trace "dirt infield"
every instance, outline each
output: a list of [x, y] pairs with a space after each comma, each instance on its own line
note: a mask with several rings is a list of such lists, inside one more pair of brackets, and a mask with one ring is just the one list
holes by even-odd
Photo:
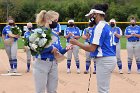
[[[59, 63], [59, 80], [58, 89], [58, 93], [87, 93], [88, 87], [89, 74], [86, 75], [84, 74], [83, 73], [85, 69], [85, 60], [84, 51], [82, 50], [80, 50], [80, 54], [81, 70], [81, 74], [76, 74], [76, 68], [74, 60], [72, 63], [71, 70], [72, 73], [71, 74], [67, 74], [66, 71], [66, 61]], [[0, 93], [35, 93], [34, 82], [32, 74], [32, 70], [30, 73], [26, 73], [26, 56], [23, 50], [18, 50], [18, 72], [22, 73], [24, 75], [20, 76], [0, 76]], [[127, 74], [127, 57], [126, 50], [121, 50], [121, 54], [123, 62], [123, 70], [124, 74], [121, 74], [123, 75], [118, 74], [118, 70], [117, 66], [113, 73], [111, 82], [111, 86], [110, 93], [140, 93], [140, 74], [137, 74], [136, 69], [136, 63], [137, 62], [133, 61], [132, 72], [132, 74]], [[6, 72], [9, 68], [9, 66], [7, 56], [4, 50], [0, 50], [0, 74], [6, 73]], [[88, 93], [97, 93], [96, 84], [96, 77], [93, 73], [92, 75], [90, 87], [90, 92]], [[91, 67], [93, 70], [93, 64], [92, 62]]]

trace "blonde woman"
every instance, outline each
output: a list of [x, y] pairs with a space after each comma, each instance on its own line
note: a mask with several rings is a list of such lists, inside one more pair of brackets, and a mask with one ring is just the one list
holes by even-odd
[[[46, 48], [41, 52], [40, 56], [38, 55], [36, 55], [35, 63], [34, 64], [34, 68], [33, 72], [35, 81], [36, 93], [45, 93], [45, 89], [47, 93], [56, 93], [58, 82], [58, 70], [57, 65], [58, 65], [56, 60], [55, 57], [55, 53], [56, 55], [58, 51], [59, 52], [62, 54], [66, 53], [71, 47], [65, 47], [67, 48], [63, 49], [60, 43], [60, 40], [58, 36], [55, 32], [52, 31], [53, 36], [56, 36], [57, 38], [56, 42], [55, 42], [50, 46]], [[48, 11], [42, 10], [37, 16], [36, 21], [37, 25], [43, 27], [47, 28], [46, 29], [46, 30], [50, 28], [52, 28], [50, 29], [56, 28], [57, 24], [58, 23], [54, 20], [58, 20], [59, 16], [60, 15], [56, 12], [51, 10], [47, 12]]]

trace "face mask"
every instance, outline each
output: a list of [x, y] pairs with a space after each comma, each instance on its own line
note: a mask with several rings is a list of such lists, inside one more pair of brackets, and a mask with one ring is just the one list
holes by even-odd
[[132, 24], [132, 26], [135, 26], [135, 24]]
[[31, 29], [33, 28], [28, 28], [29, 31], [33, 30]]
[[9, 23], [10, 26], [15, 26], [15, 23]]
[[96, 18], [95, 17], [91, 17], [90, 20], [93, 25], [97, 24], [96, 23], [95, 20]]
[[52, 24], [49, 24], [50, 28], [52, 29], [57, 27], [57, 22], [52, 21]]
[[114, 27], [116, 25], [114, 24], [110, 24], [111, 27]]
[[73, 24], [69, 24], [70, 27], [73, 27], [75, 25]]

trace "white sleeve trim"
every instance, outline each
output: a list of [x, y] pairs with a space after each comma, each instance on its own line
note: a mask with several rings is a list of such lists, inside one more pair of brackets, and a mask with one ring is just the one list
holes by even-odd
[[105, 25], [105, 23], [100, 22], [96, 27], [94, 31], [94, 36], [92, 44], [94, 44], [99, 45], [100, 39], [103, 29]]

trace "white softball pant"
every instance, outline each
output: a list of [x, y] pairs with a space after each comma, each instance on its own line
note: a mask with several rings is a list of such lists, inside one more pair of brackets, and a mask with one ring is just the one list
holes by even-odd
[[35, 62], [33, 68], [33, 72], [35, 83], [36, 93], [45, 93], [45, 89], [47, 92], [48, 93], [57, 93], [58, 77], [58, 69], [56, 61], [48, 61], [50, 60], [44, 61], [39, 59], [35, 59]]
[[107, 57], [95, 58], [96, 64], [96, 73], [97, 83], [98, 93], [109, 93], [109, 88], [110, 84], [111, 74], [114, 69], [117, 62], [116, 57], [117, 56], [113, 56], [111, 57]]

